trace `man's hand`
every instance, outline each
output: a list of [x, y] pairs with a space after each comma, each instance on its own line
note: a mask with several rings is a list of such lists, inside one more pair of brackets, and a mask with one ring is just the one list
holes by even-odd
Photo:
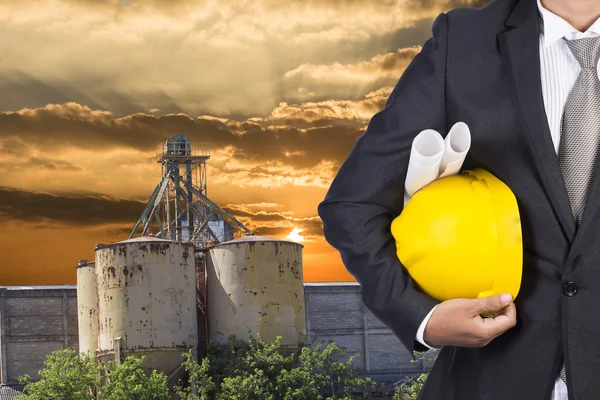
[[[486, 345], [516, 324], [516, 309], [510, 295], [498, 295], [475, 299], [455, 299], [442, 302], [436, 308], [432, 314], [426, 326], [423, 338], [426, 343], [433, 347], [449, 346], [472, 347], [482, 347]], [[480, 313], [499, 311], [492, 318], [481, 318]], [[502, 301], [502, 296], [506, 296], [505, 301]]]

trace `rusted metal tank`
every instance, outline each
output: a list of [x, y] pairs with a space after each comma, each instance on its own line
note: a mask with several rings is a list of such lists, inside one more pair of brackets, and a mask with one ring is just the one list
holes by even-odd
[[94, 354], [98, 346], [98, 300], [96, 282], [95, 263], [84, 260], [79, 260], [76, 271], [77, 277], [77, 295], [78, 317], [79, 349], [80, 353], [87, 353]]
[[306, 318], [302, 266], [302, 245], [292, 242], [257, 236], [248, 236], [236, 240], [220, 243], [207, 252], [207, 265], [208, 319], [209, 339], [224, 343], [231, 334], [240, 339], [248, 340], [250, 335], [266, 342], [273, 342], [277, 336], [282, 336], [282, 352], [294, 351], [300, 343], [306, 343]]
[[197, 349], [196, 289], [194, 247], [192, 243], [172, 241], [148, 237], [142, 237], [112, 244], [96, 246], [96, 272], [98, 284], [99, 340], [98, 356], [103, 360], [119, 358], [124, 359], [127, 355], [147, 356], [147, 368], [162, 371], [168, 376], [177, 371], [182, 360], [181, 354], [191, 348]]

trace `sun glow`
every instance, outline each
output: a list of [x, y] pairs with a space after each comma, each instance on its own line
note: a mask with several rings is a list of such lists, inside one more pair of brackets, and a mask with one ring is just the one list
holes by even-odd
[[292, 231], [286, 238], [293, 241], [298, 242], [302, 242], [304, 239], [304, 237], [300, 235], [300, 231], [301, 232], [304, 230], [296, 227], [292, 230]]

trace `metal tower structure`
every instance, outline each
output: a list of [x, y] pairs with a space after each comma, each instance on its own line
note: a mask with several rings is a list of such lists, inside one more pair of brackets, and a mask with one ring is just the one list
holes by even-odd
[[248, 236], [254, 233], [207, 197], [206, 162], [210, 157], [209, 143], [190, 142], [186, 135], [175, 135], [159, 145], [156, 150], [157, 161], [162, 167], [162, 177], [151, 196], [142, 214], [128, 238], [133, 238], [142, 227], [141, 236], [148, 236], [154, 232], [154, 236], [179, 241], [192, 241], [198, 247], [206, 247], [212, 244], [233, 239], [234, 231], [244, 231]]

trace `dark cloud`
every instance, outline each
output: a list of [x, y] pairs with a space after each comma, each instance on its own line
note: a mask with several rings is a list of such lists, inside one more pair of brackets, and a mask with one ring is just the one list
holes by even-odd
[[[301, 233], [302, 236], [323, 236], [323, 224], [319, 217], [313, 218], [298, 218], [281, 213], [275, 212], [252, 212], [235, 207], [223, 207], [229, 213], [237, 219], [248, 219], [258, 226], [254, 229], [256, 234], [264, 234], [269, 231], [269, 235], [279, 235], [285, 233], [289, 233], [291, 228], [296, 227], [304, 230]], [[288, 224], [287, 227], [283, 225]]]
[[272, 222], [285, 221], [290, 219], [290, 217], [286, 217], [284, 214], [277, 212], [251, 212], [239, 209], [240, 208], [223, 207], [223, 209], [236, 218], [246, 217], [251, 219], [255, 222]]
[[59, 196], [43, 193], [19, 190], [0, 187], [0, 218], [16, 220], [33, 223], [40, 223], [46, 221], [53, 221], [76, 226], [100, 225], [114, 223], [131, 223], [132, 227], [143, 211], [145, 203], [106, 196], [98, 197], [77, 197]]
[[143, 150], [149, 150], [155, 148], [162, 141], [174, 134], [182, 132], [207, 132], [214, 138], [218, 138], [215, 127], [212, 133], [209, 124], [199, 124], [186, 115], [171, 115], [158, 117], [142, 114], [136, 114], [123, 118], [116, 118], [110, 113], [99, 111], [95, 111], [75, 103], [69, 103], [57, 106], [51, 105], [30, 111], [20, 112], [5, 112], [0, 115], [0, 137], [16, 137], [25, 142], [34, 143], [42, 148], [51, 149], [62, 147], [66, 144], [73, 145], [83, 148], [102, 149], [121, 147], [128, 147]]
[[280, 236], [278, 237], [284, 236], [290, 233], [290, 228], [278, 227], [268, 227], [264, 226], [266, 227], [262, 227], [254, 228], [253, 231], [254, 235], [258, 236], [275, 237]]
[[[234, 156], [245, 161], [256, 161], [277, 160], [296, 167], [313, 167], [323, 160], [332, 160], [340, 162], [346, 157], [362, 130], [363, 121], [346, 122], [347, 127], [333, 120], [328, 120], [331, 125], [306, 130], [284, 125], [272, 127], [251, 123], [241, 124], [249, 130], [243, 134], [238, 134], [225, 123], [216, 120], [194, 119], [184, 114], [160, 116], [137, 114], [122, 118], [115, 118], [109, 113], [91, 110], [74, 103], [58, 106], [50, 106], [25, 112], [0, 113], [0, 139], [18, 138], [21, 143], [33, 143], [40, 148], [49, 151], [55, 150], [70, 144], [85, 149], [107, 150], [118, 147], [127, 147], [144, 151], [152, 150], [169, 137], [175, 134], [185, 134], [194, 142], [209, 142], [213, 150], [231, 146], [235, 149]], [[315, 125], [327, 125], [323, 122]]]
[[[324, 160], [342, 161], [347, 155], [361, 132], [356, 128], [335, 126], [311, 129], [304, 132], [292, 127], [280, 127], [268, 130], [258, 131], [245, 134], [235, 142], [231, 143], [235, 148], [234, 156], [239, 159], [250, 161], [278, 160], [295, 167], [304, 168], [312, 167]], [[260, 166], [253, 168], [252, 172], [270, 174], [268, 170]]]
[[82, 170], [82, 167], [73, 164], [66, 161], [60, 160], [54, 160], [47, 158], [43, 158], [33, 157], [29, 159], [27, 164], [34, 167], [39, 167], [51, 170], [57, 170], [78, 171]]
[[[260, 226], [253, 229], [253, 233], [259, 236], [276, 237], [287, 236], [291, 231], [291, 227], [269, 226]], [[310, 225], [306, 227], [300, 223], [295, 226], [303, 230], [298, 234], [304, 237], [315, 237], [323, 235], [323, 230], [322, 225], [320, 222], [317, 226], [312, 226]]]
[[[87, 227], [96, 225], [119, 224], [131, 224], [129, 228], [125, 227], [117, 229], [111, 240], [117, 240], [125, 239], [130, 232], [145, 206], [144, 202], [105, 196], [90, 196], [80, 197], [63, 195], [59, 196], [45, 193], [19, 190], [0, 186], [0, 220], [15, 220], [25, 222], [41, 228], [54, 229], [61, 229], [66, 226]], [[254, 233], [258, 235], [276, 236], [289, 234], [294, 226], [303, 229], [302, 236], [321, 236], [323, 232], [321, 220], [317, 218], [307, 219], [290, 217], [278, 212], [248, 212], [238, 207], [223, 207], [228, 212], [234, 217], [252, 223]]]
[[308, 237], [323, 236], [323, 224], [320, 218], [316, 218], [308, 219], [300, 219], [295, 222], [295, 226], [301, 229], [300, 235], [303, 236]]

